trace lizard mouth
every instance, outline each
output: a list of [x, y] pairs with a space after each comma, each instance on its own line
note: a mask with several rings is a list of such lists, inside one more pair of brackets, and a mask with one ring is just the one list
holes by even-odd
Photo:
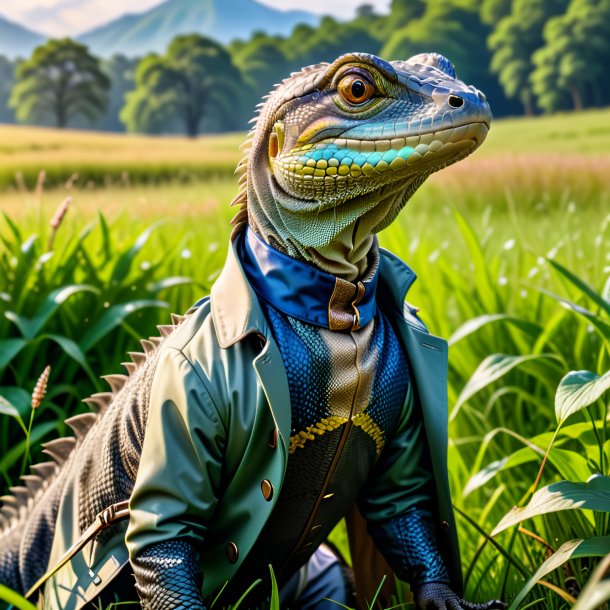
[[482, 120], [459, 126], [389, 139], [377, 139], [373, 140], [341, 138], [320, 138], [317, 142], [309, 142], [290, 151], [288, 155], [275, 159], [282, 170], [309, 178], [324, 177], [337, 179], [360, 178], [381, 178], [387, 180], [393, 173], [404, 175], [401, 170], [426, 168], [432, 171], [453, 162], [453, 157], [458, 160], [469, 154], [483, 142], [489, 130], [488, 124]]
[[468, 156], [484, 141], [489, 129], [488, 123], [484, 121], [475, 121], [464, 125], [387, 139], [368, 140], [328, 137], [293, 148], [289, 153], [277, 156], [274, 161], [275, 172], [281, 185], [289, 192], [294, 192], [301, 200], [300, 206], [308, 207], [303, 201], [312, 201], [311, 207], [319, 212], [336, 205], [359, 194], [370, 193], [382, 187], [401, 184], [406, 188], [419, 177], [423, 179], [429, 175]]
[[[365, 155], [368, 163], [377, 167], [382, 160], [390, 164], [395, 158], [402, 158], [410, 165], [428, 157], [439, 157], [439, 152], [443, 156], [451, 156], [452, 151], [464, 145], [472, 149], [477, 148], [485, 139], [489, 130], [489, 124], [483, 121], [478, 121], [455, 127], [436, 130], [389, 139], [361, 140], [345, 138], [325, 138], [319, 141], [320, 145], [349, 151], [351, 153]], [[382, 164], [381, 169], [385, 169]]]

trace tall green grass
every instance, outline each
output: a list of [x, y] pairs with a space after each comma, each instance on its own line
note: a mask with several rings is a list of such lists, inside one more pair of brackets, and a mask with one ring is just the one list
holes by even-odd
[[[608, 304], [610, 288], [610, 221], [605, 190], [593, 188], [580, 192], [570, 187], [525, 191], [517, 186], [501, 192], [457, 190], [440, 181], [424, 187], [394, 225], [381, 236], [381, 243], [406, 260], [421, 276], [408, 296], [433, 332], [450, 338], [450, 476], [458, 519], [468, 598], [480, 600], [498, 597], [513, 600], [552, 552], [571, 540], [594, 540], [608, 534], [607, 513], [570, 510], [539, 515], [491, 538], [490, 534], [515, 505], [528, 506], [540, 471], [539, 492], [563, 481], [584, 485], [591, 473], [608, 477], [607, 400], [603, 395], [562, 422], [545, 461], [545, 456], [558, 425], [556, 413], [557, 389], [569, 371], [590, 371], [586, 384], [610, 369]], [[30, 439], [35, 455], [42, 441], [64, 433], [63, 419], [83, 409], [78, 400], [101, 387], [98, 375], [117, 371], [126, 351], [137, 349], [138, 338], [153, 334], [154, 325], [168, 319], [170, 309], [182, 312], [210, 288], [225, 258], [230, 211], [213, 205], [188, 210], [187, 219], [173, 213], [175, 205], [162, 206], [144, 222], [110, 207], [107, 215], [78, 212], [79, 199], [93, 196], [75, 191], [73, 203], [49, 247], [51, 210], [34, 198], [18, 225], [7, 215], [0, 223], [0, 410], [0, 447], [9, 448], [0, 458], [0, 471], [7, 485], [19, 476], [27, 445], [24, 432], [30, 417], [30, 395], [44, 366], [52, 364], [47, 397], [36, 412]], [[536, 586], [520, 604], [552, 609], [571, 607], [570, 596], [583, 589], [597, 562], [594, 557], [605, 549], [602, 543], [583, 542], [564, 566], [542, 576], [548, 585]], [[205, 185], [190, 190], [193, 200], [205, 198]], [[218, 198], [228, 197], [233, 187], [220, 185]]]

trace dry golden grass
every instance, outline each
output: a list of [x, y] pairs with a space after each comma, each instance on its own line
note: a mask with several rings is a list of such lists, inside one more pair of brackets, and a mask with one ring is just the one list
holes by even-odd
[[470, 158], [446, 169], [433, 177], [434, 182], [441, 187], [462, 192], [472, 192], [493, 196], [500, 192], [511, 191], [521, 196], [525, 195], [538, 196], [543, 193], [555, 194], [559, 192], [568, 193], [577, 193], [584, 198], [594, 193], [610, 192], [610, 155], [597, 156], [580, 154], [534, 153], [518, 154], [513, 153], [481, 154], [477, 152]]
[[[208, 179], [212, 176], [229, 176], [241, 156], [239, 147], [246, 135], [242, 133], [206, 136], [195, 139], [180, 137], [130, 135], [18, 126], [0, 125], [0, 190], [12, 186], [19, 189], [23, 182], [32, 189], [40, 171], [45, 170], [47, 185], [59, 186], [74, 174], [78, 174], [81, 186], [91, 181], [98, 185], [117, 183], [156, 182], [176, 180]], [[608, 168], [608, 158], [594, 159], [610, 150], [610, 108], [583, 112], [531, 118], [504, 119], [495, 121], [485, 144], [472, 160], [501, 157], [497, 164], [500, 168], [505, 164], [525, 168], [532, 167], [532, 173], [573, 171], [593, 172], [594, 177], [601, 176]], [[471, 171], [473, 175], [494, 173], [493, 164], [471, 165], [459, 164], [460, 171]]]
[[61, 186], [73, 176], [77, 176], [77, 182], [82, 185], [92, 183], [98, 185], [166, 182], [175, 180], [186, 181], [208, 179], [214, 176], [229, 176], [240, 158], [239, 147], [243, 139], [243, 134], [230, 134], [190, 139], [182, 137], [163, 137], [116, 134], [70, 130], [0, 125], [0, 190], [11, 188], [22, 190], [33, 188], [41, 171], [45, 171], [47, 186]]
[[[166, 217], [191, 219], [226, 208], [238, 188], [233, 170], [241, 155], [239, 147], [245, 137], [243, 133], [209, 136], [197, 138], [139, 136], [0, 125], [0, 208], [17, 220], [36, 217], [48, 218], [65, 195], [74, 195], [74, 209], [69, 215], [82, 221], [102, 210], [111, 217], [121, 214], [128, 219], [149, 220]], [[557, 116], [500, 120], [495, 122], [485, 144], [472, 156], [432, 177], [416, 198], [429, 202], [473, 198], [495, 201], [507, 194], [524, 206], [550, 195], [568, 198], [577, 194], [580, 201], [596, 201], [598, 210], [607, 206], [610, 180], [610, 108]], [[79, 174], [78, 180], [66, 187], [65, 183], [74, 174]], [[45, 185], [39, 178], [41, 170], [45, 172]]]
[[238, 148], [243, 139], [243, 134], [225, 134], [191, 139], [180, 137], [132, 135], [119, 134], [10, 125], [0, 125], [0, 165], [16, 168], [18, 164], [40, 164], [42, 168], [50, 163], [62, 163], [73, 162], [75, 166], [80, 162], [90, 162], [119, 164], [123, 162], [127, 165], [135, 161], [145, 162], [200, 163], [205, 164], [221, 162], [235, 164], [239, 158]]
[[152, 222], [161, 219], [176, 220], [188, 224], [225, 211], [228, 219], [236, 211], [228, 206], [237, 189], [234, 178], [221, 178], [202, 183], [197, 182], [188, 185], [172, 184], [150, 185], [136, 185], [129, 188], [120, 187], [72, 189], [68, 191], [64, 189], [51, 189], [38, 194], [33, 191], [0, 193], [0, 208], [19, 224], [46, 223], [52, 218], [58, 205], [64, 196], [70, 193], [73, 198], [67, 220], [80, 226], [96, 217], [99, 210], [110, 219], [121, 217], [123, 221], [131, 222], [136, 221]]

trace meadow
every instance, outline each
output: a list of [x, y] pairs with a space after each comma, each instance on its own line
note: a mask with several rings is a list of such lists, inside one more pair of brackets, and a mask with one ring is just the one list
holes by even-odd
[[[519, 608], [595, 608], [607, 598], [603, 564], [594, 574], [599, 558], [610, 554], [610, 440], [607, 432], [610, 355], [610, 204], [610, 109], [582, 113], [497, 121], [483, 147], [473, 157], [432, 177], [415, 195], [395, 224], [381, 235], [381, 243], [401, 256], [420, 276], [408, 297], [433, 332], [450, 339], [450, 474], [460, 534], [467, 597], [478, 600], [501, 597]], [[243, 135], [209, 136], [190, 141], [176, 138], [132, 137], [0, 126], [0, 302], [0, 449], [0, 474], [7, 486], [39, 451], [40, 443], [67, 431], [62, 419], [85, 409], [78, 399], [104, 386], [97, 376], [118, 371], [127, 352], [173, 311], [182, 312], [209, 290], [224, 260], [232, 213], [228, 205], [237, 188], [232, 174]], [[48, 395], [32, 417], [30, 393], [47, 364], [52, 364]], [[48, 225], [61, 201], [73, 198], [57, 230]]]

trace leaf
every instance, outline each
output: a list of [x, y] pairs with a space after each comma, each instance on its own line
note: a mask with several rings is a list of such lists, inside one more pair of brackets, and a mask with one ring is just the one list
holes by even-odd
[[555, 414], [560, 426], [567, 418], [597, 401], [604, 393], [610, 389], [610, 370], [601, 377], [595, 373], [588, 371], [571, 371], [562, 379], [557, 389], [555, 400]]
[[22, 388], [13, 386], [4, 386], [0, 388], [0, 394], [12, 405], [16, 408], [22, 419], [29, 413], [31, 406], [31, 394]]
[[592, 477], [585, 483], [580, 483], [568, 481], [561, 481], [547, 486], [536, 492], [526, 507], [522, 508], [514, 508], [504, 516], [491, 535], [494, 536], [508, 528], [530, 518], [562, 510], [585, 509], [604, 512], [610, 512], [610, 477], [598, 475]]
[[550, 557], [545, 561], [541, 565], [535, 573], [528, 581], [512, 602], [509, 610], [516, 610], [519, 605], [539, 580], [562, 565], [570, 559], [574, 559], [586, 557], [595, 557], [604, 556], [610, 552], [610, 536], [603, 536], [590, 538], [585, 540], [581, 539], [567, 541]]
[[[522, 448], [510, 455], [490, 463], [470, 478], [463, 491], [462, 495], [465, 497], [491, 480], [499, 473], [507, 470], [539, 459], [544, 453], [543, 449], [534, 450], [534, 445]], [[547, 458], [563, 478], [577, 480], [583, 480], [591, 475], [587, 459], [578, 453], [554, 447]]]
[[610, 600], [610, 579], [606, 578], [610, 562], [610, 555], [607, 555], [605, 559], [598, 565], [583, 589], [580, 594], [577, 601], [571, 610], [598, 610], [604, 602]]
[[541, 288], [537, 288], [538, 291], [554, 299], [563, 305], [567, 309], [571, 310], [587, 319], [606, 341], [610, 335], [610, 323], [600, 317], [600, 316], [573, 302], [550, 291]]
[[[26, 441], [24, 440], [15, 445], [12, 445], [10, 450], [5, 453], [0, 460], [0, 472], [6, 473], [10, 468], [16, 464], [19, 459], [25, 452]], [[52, 422], [46, 422], [34, 427], [30, 435], [30, 446], [32, 446], [52, 431], [56, 429], [56, 424]]]
[[280, 596], [277, 582], [275, 574], [273, 568], [271, 564], [269, 564], [270, 575], [271, 581], [271, 593], [268, 608], [271, 610], [280, 610]]
[[65, 353], [74, 360], [84, 369], [96, 385], [97, 381], [97, 378], [89, 366], [85, 355], [82, 351], [78, 344], [67, 337], [54, 334], [47, 334], [40, 336], [40, 340], [48, 339], [53, 341], [58, 344]]
[[546, 260], [561, 274], [567, 279], [583, 293], [599, 306], [606, 314], [610, 315], [610, 303], [603, 296], [599, 294], [587, 284], [566, 268], [554, 260], [550, 259]]
[[21, 248], [22, 253], [27, 254], [31, 253], [35, 244], [37, 240], [38, 239], [36, 235], [32, 235], [29, 237], [22, 243]]
[[6, 602], [16, 609], [21, 610], [36, 610], [36, 607], [24, 598], [4, 585], [0, 584], [0, 599]]
[[12, 360], [27, 344], [27, 340], [18, 338], [13, 339], [8, 339], [0, 340], [0, 371], [6, 367]]
[[609, 275], [605, 284], [602, 294], [602, 298], [609, 303], [610, 303], [610, 277]]
[[495, 381], [504, 376], [513, 369], [529, 361], [553, 358], [556, 356], [549, 354], [530, 354], [518, 356], [513, 356], [502, 354], [493, 354], [484, 359], [467, 382], [459, 396], [450, 416], [450, 421], [454, 420], [462, 405], [480, 391]]
[[131, 314], [141, 309], [149, 307], [166, 308], [170, 307], [166, 302], [155, 300], [138, 300], [112, 306], [107, 310], [89, 330], [85, 333], [80, 342], [80, 348], [85, 353], [110, 332], [118, 326]]
[[102, 235], [102, 250], [104, 254], [105, 260], [108, 261], [111, 259], [111, 246], [110, 231], [106, 219], [104, 215], [101, 211], [98, 211], [98, 217], [100, 222], [100, 226]]
[[0, 414], [9, 416], [22, 421], [21, 415], [15, 406], [9, 402], [6, 398], [0, 395]]
[[39, 256], [37, 263], [40, 267], [44, 266], [54, 255], [53, 251], [49, 252], [46, 252]]
[[232, 607], [231, 606], [232, 610], [238, 610], [242, 603], [250, 593], [255, 587], [262, 583], [262, 579], [258, 579], [253, 582]]
[[131, 268], [133, 261], [137, 255], [142, 249], [155, 229], [163, 223], [163, 221], [159, 221], [151, 226], [139, 235], [131, 248], [130, 248], [120, 256], [113, 270], [111, 277], [111, 283], [119, 283], [127, 276]]
[[2, 213], [4, 219], [13, 235], [18, 243], [22, 242], [21, 234], [17, 226], [8, 215], [4, 210]]
[[93, 286], [82, 284], [75, 284], [58, 288], [50, 293], [46, 298], [34, 316], [30, 319], [11, 311], [5, 312], [5, 316], [15, 324], [19, 329], [23, 337], [29, 339], [34, 339], [45, 324], [63, 302], [73, 295], [82, 292], [91, 292], [99, 294], [99, 289]]
[[173, 277], [169, 277], [159, 280], [155, 282], [151, 282], [146, 285], [146, 289], [150, 292], [154, 294], [166, 289], [181, 285], [189, 285], [194, 283], [194, 279], [187, 277], [175, 276]]
[[511, 323], [525, 332], [533, 336], [537, 336], [542, 330], [541, 326], [525, 319], [500, 313], [496, 314], [488, 314], [479, 316], [469, 320], [457, 329], [447, 343], [451, 346], [468, 336], [474, 333], [484, 326], [497, 322], [504, 322]]
[[558, 448], [553, 446], [548, 457], [549, 462], [555, 467], [562, 478], [566, 480], [581, 481], [585, 481], [593, 474], [589, 465], [586, 457], [577, 452]]
[[497, 311], [502, 309], [496, 289], [489, 270], [489, 265], [482, 248], [481, 242], [472, 227], [467, 221], [459, 212], [455, 211], [456, 223], [469, 251], [473, 264], [475, 272], [473, 281], [484, 307], [488, 311]]

